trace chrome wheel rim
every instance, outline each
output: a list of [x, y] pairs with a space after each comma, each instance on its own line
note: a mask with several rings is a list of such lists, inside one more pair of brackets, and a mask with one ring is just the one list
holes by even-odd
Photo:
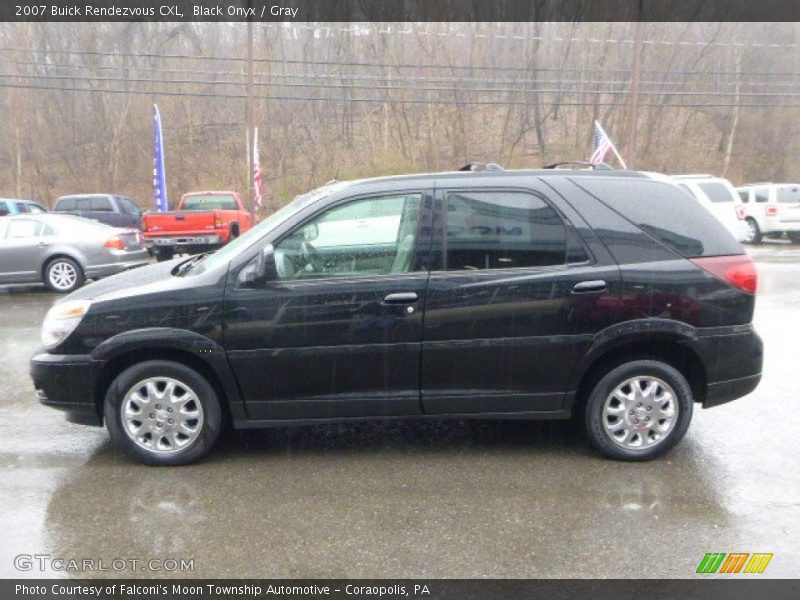
[[661, 379], [650, 376], [638, 376], [626, 380], [616, 387], [607, 398], [603, 406], [602, 421], [605, 433], [612, 442], [626, 450], [641, 451], [647, 450], [663, 442], [667, 438], [676, 425], [679, 411], [676, 394], [673, 388]]
[[57, 289], [62, 290], [71, 288], [75, 283], [77, 279], [77, 270], [71, 263], [65, 262], [56, 262], [50, 267], [49, 274], [50, 283]]
[[752, 221], [747, 221], [747, 229], [746, 233], [747, 237], [747, 241], [753, 241], [756, 236], [756, 224]]
[[191, 445], [199, 436], [202, 430], [204, 420], [203, 409], [198, 397], [188, 385], [176, 379], [168, 377], [155, 377], [143, 380], [130, 388], [124, 398], [120, 408], [123, 427], [127, 435], [137, 446], [158, 454], [169, 454], [181, 451]]

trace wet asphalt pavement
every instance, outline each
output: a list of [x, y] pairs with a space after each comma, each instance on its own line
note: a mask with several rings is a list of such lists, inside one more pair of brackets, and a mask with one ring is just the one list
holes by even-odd
[[154, 572], [126, 569], [82, 576], [283, 577], [691, 577], [706, 552], [774, 552], [764, 576], [800, 577], [800, 437], [796, 428], [800, 399], [800, 248], [774, 243], [750, 250], [759, 265], [759, 294], [755, 322], [767, 348], [764, 376], [758, 389], [746, 398], [709, 410], [697, 408], [686, 439], [666, 458], [640, 465], [601, 459], [566, 422], [488, 422], [468, 421], [368, 423], [228, 433], [208, 459], [185, 468], [150, 468], [137, 464], [113, 448], [104, 429], [68, 424], [60, 413], [36, 404], [26, 362], [37, 345], [41, 319], [56, 296], [36, 287], [0, 287], [0, 512], [3, 531], [0, 547], [0, 577], [68, 575], [54, 570], [19, 572], [13, 562], [18, 554], [46, 554], [53, 558], [103, 560], [107, 566], [114, 559], [193, 559], [194, 571]]

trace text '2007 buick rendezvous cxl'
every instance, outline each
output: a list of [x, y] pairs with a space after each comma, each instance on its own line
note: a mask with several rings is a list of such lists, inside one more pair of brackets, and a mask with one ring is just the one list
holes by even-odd
[[752, 328], [756, 282], [755, 266], [738, 243], [712, 215], [670, 182], [642, 172], [558, 170], [451, 172], [333, 183], [299, 197], [217, 252], [145, 267], [86, 286], [54, 305], [43, 322], [43, 348], [30, 362], [39, 401], [67, 412], [72, 421], [107, 426], [113, 439], [128, 452], [149, 464], [184, 464], [207, 454], [225, 423], [238, 428], [304, 424], [336, 420], [403, 418], [580, 418], [590, 441], [606, 456], [638, 461], [662, 455], [684, 437], [696, 402], [707, 408], [744, 396], [759, 384], [763, 344]]

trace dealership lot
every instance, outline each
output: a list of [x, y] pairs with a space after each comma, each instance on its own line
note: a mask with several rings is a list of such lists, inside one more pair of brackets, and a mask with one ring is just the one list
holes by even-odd
[[[202, 463], [176, 470], [141, 467], [111, 446], [105, 430], [68, 424], [60, 414], [35, 403], [26, 362], [37, 346], [40, 320], [56, 296], [37, 286], [0, 286], [0, 506], [6, 543], [0, 549], [0, 574], [5, 577], [42, 576], [38, 570], [20, 573], [13, 565], [16, 554], [47, 554], [54, 558], [102, 561], [109, 566], [114, 559], [193, 561], [193, 570], [162, 573], [171, 576], [230, 577], [688, 577], [707, 552], [773, 552], [766, 576], [800, 576], [800, 479], [795, 421], [800, 323], [800, 247], [770, 243], [749, 250], [759, 264], [760, 286], [755, 323], [765, 342], [766, 358], [763, 382], [751, 396], [713, 410], [697, 410], [686, 440], [664, 459], [638, 465], [601, 459], [567, 423], [453, 421], [368, 423], [229, 433], [216, 451]], [[153, 576], [153, 572], [126, 569], [86, 575]], [[48, 563], [46, 575], [62, 575]]]

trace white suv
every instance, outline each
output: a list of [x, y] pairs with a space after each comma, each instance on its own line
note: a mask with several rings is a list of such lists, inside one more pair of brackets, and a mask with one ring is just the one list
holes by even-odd
[[739, 194], [744, 206], [747, 229], [746, 242], [759, 245], [763, 237], [779, 237], [785, 232], [793, 244], [800, 244], [800, 184], [782, 184], [765, 183], [761, 184], [750, 184], [737, 188]]
[[746, 241], [745, 213], [743, 204], [731, 182], [726, 179], [706, 174], [672, 176], [674, 182], [702, 205], [724, 225], [738, 241]]

